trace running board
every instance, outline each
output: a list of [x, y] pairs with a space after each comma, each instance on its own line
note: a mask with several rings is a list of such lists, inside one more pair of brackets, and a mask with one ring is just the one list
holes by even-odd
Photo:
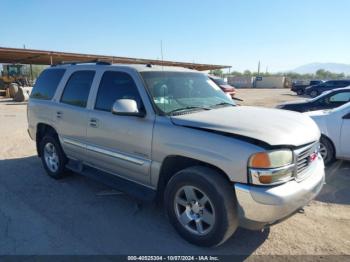
[[156, 197], [156, 190], [151, 189], [145, 186], [139, 184], [119, 177], [92, 167], [84, 165], [78, 161], [70, 160], [66, 167], [74, 172], [93, 179], [104, 184], [120, 191], [137, 199], [142, 201], [149, 202], [154, 201]]

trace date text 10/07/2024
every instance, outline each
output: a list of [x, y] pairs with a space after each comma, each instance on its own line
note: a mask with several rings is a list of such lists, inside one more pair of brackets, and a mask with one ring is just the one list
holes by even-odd
[[127, 259], [129, 261], [219, 261], [219, 258], [216, 256], [128, 256]]

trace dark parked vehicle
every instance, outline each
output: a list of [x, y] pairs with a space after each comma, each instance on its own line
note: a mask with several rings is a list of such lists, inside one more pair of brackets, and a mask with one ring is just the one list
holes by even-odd
[[346, 88], [340, 88], [325, 92], [321, 95], [315, 98], [304, 101], [300, 101], [287, 103], [283, 104], [277, 106], [277, 108], [300, 112], [304, 112], [311, 111], [326, 109], [332, 109], [340, 106], [350, 101], [350, 87]]
[[316, 97], [323, 93], [323, 92], [339, 88], [350, 86], [350, 80], [331, 80], [320, 84], [308, 87], [305, 90], [305, 94], [309, 95], [312, 97]]
[[301, 84], [293, 83], [291, 90], [292, 91], [298, 94], [299, 95], [303, 95], [305, 93], [305, 89], [310, 86], [316, 85], [324, 83], [324, 81], [322, 80], [312, 80], [308, 83], [310, 84]]

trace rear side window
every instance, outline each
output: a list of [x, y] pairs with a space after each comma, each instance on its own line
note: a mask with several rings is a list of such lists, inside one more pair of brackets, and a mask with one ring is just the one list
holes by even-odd
[[49, 100], [53, 97], [55, 93], [59, 83], [63, 76], [65, 72], [65, 69], [49, 69], [51, 70], [46, 70], [41, 73], [34, 86], [30, 96], [32, 98], [38, 99]]
[[130, 75], [126, 73], [122, 72], [108, 71], [104, 73], [99, 87], [95, 105], [95, 109], [105, 111], [111, 111], [114, 102], [118, 99], [131, 99], [135, 100], [140, 110], [142, 106], [141, 98], [137, 89], [137, 87], [134, 81]]
[[329, 98], [330, 102], [346, 102], [350, 101], [350, 92], [341, 92], [343, 93], [339, 93], [334, 95]]
[[95, 73], [95, 71], [77, 71], [72, 74], [69, 79], [65, 87], [61, 98], [61, 102], [63, 103], [72, 105], [80, 107], [86, 107], [89, 94]]

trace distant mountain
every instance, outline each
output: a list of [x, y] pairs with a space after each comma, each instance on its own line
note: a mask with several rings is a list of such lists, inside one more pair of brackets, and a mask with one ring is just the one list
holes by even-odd
[[322, 69], [330, 71], [336, 73], [343, 73], [346, 75], [350, 75], [350, 64], [332, 63], [312, 63], [304, 65], [298, 67], [290, 71], [302, 74], [309, 73], [315, 73], [317, 70]]

